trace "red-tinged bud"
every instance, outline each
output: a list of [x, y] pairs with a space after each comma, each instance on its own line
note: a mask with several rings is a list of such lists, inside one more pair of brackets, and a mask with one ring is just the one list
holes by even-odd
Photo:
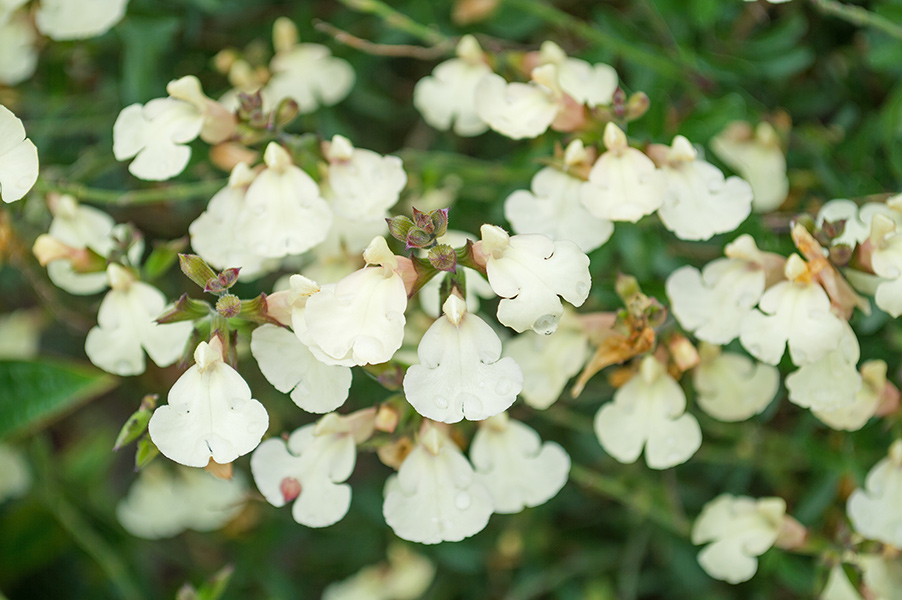
[[444, 244], [438, 244], [429, 251], [428, 256], [429, 261], [434, 268], [440, 271], [453, 272], [456, 270], [457, 262], [457, 256], [455, 251], [451, 246]]
[[444, 236], [448, 228], [449, 212], [449, 208], [444, 208], [440, 209], [434, 210], [429, 213], [433, 228], [433, 235], [437, 238]]
[[407, 235], [410, 229], [414, 227], [414, 223], [410, 219], [405, 216], [394, 216], [396, 217], [386, 218], [390, 234], [396, 239], [403, 242], [407, 242]]
[[280, 490], [286, 503], [293, 501], [299, 496], [302, 490], [301, 484], [297, 479], [290, 477], [285, 477], [280, 484]]
[[650, 100], [646, 93], [640, 91], [633, 94], [626, 103], [624, 117], [627, 122], [636, 120], [643, 116], [648, 110], [650, 106]]
[[241, 310], [241, 301], [237, 296], [227, 293], [220, 297], [216, 304], [216, 311], [222, 316], [227, 319], [237, 317]]
[[273, 112], [273, 124], [276, 129], [280, 129], [290, 124], [298, 116], [300, 112], [298, 103], [293, 98], [284, 98], [279, 104]]
[[225, 291], [232, 287], [237, 281], [240, 268], [230, 268], [223, 271], [218, 274], [213, 278], [207, 281], [204, 290], [205, 292], [220, 293]]
[[415, 208], [412, 209], [413, 217], [413, 221], [417, 227], [425, 230], [430, 233], [429, 229], [433, 228], [432, 220], [430, 214], [421, 211]]
[[406, 244], [406, 249], [419, 248], [426, 248], [430, 246], [434, 243], [434, 237], [419, 227], [412, 227], [408, 232], [405, 242]]
[[259, 116], [262, 112], [262, 106], [263, 104], [261, 92], [259, 90], [252, 93], [239, 92], [237, 95], [239, 103], [237, 114], [240, 120], [245, 121], [250, 121], [260, 117]]
[[183, 294], [176, 303], [174, 307], [165, 312], [155, 320], [159, 324], [165, 324], [183, 321], [192, 321], [209, 316], [213, 310], [209, 304], [203, 301], [190, 298], [187, 294]]
[[626, 113], [626, 103], [627, 97], [625, 91], [618, 86], [614, 92], [612, 98], [612, 106], [614, 114], [618, 119], [623, 119]]

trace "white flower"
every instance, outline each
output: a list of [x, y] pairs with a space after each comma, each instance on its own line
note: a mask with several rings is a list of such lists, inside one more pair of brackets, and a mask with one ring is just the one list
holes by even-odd
[[340, 407], [347, 400], [352, 378], [351, 368], [341, 366], [327, 365], [319, 361], [292, 331], [272, 324], [265, 324], [252, 331], [251, 351], [261, 371], [270, 383], [281, 392], [288, 393], [296, 405], [306, 411], [314, 413], [327, 413]]
[[128, 0], [41, 0], [35, 15], [35, 23], [40, 32], [57, 41], [91, 38], [103, 34], [120, 21], [125, 14]]
[[874, 273], [886, 280], [878, 285], [875, 296], [875, 301], [878, 307], [895, 317], [902, 315], [902, 230], [889, 218], [880, 214], [873, 216], [871, 228], [870, 239], [872, 246], [871, 263]]
[[36, 358], [39, 353], [41, 331], [45, 324], [43, 311], [37, 307], [33, 309], [18, 309], [6, 314], [0, 314], [0, 360], [8, 360], [13, 359], [28, 360]]
[[860, 350], [857, 338], [849, 325], [843, 320], [841, 338], [838, 346], [817, 360], [804, 365], [786, 377], [785, 383], [790, 401], [800, 406], [817, 411], [832, 411], [851, 405], [862, 386], [862, 379], [858, 372], [856, 365], [860, 357]]
[[354, 272], [335, 284], [327, 284], [307, 300], [303, 325], [293, 321], [294, 330], [308, 346], [315, 346], [335, 363], [347, 366], [382, 363], [389, 360], [402, 343], [407, 299], [405, 284], [399, 272], [407, 258], [393, 256], [382, 236], [374, 239], [363, 255], [369, 266]]
[[509, 83], [499, 75], [490, 73], [483, 76], [476, 87], [476, 110], [479, 117], [495, 131], [511, 139], [535, 138], [545, 132], [555, 120], [562, 107], [562, 93], [557, 83], [557, 69], [553, 64], [535, 68], [532, 73], [532, 81], [528, 83]]
[[857, 562], [862, 571], [864, 584], [870, 593], [867, 600], [899, 600], [902, 587], [902, 561], [887, 555], [871, 554], [859, 555]]
[[26, 4], [29, 0], [0, 0], [0, 24], [5, 23], [17, 9]]
[[423, 595], [432, 583], [436, 569], [434, 564], [427, 558], [411, 551], [405, 546], [395, 543], [388, 547], [388, 561], [379, 564], [366, 567], [346, 580], [328, 585], [325, 589], [321, 600], [415, 600]]
[[348, 139], [337, 134], [331, 141], [325, 154], [329, 162], [324, 196], [331, 201], [333, 210], [344, 218], [356, 221], [371, 221], [383, 218], [387, 210], [396, 204], [407, 180], [401, 159], [395, 156], [382, 156], [370, 150], [354, 148]]
[[739, 335], [743, 320], [754, 308], [765, 289], [766, 276], [763, 264], [758, 258], [759, 252], [752, 237], [746, 234], [728, 245], [726, 250], [728, 258], [718, 259], [706, 265], [701, 273], [689, 265], [676, 270], [667, 278], [665, 286], [673, 313], [682, 327], [700, 339], [715, 344], [727, 344]]
[[845, 199], [834, 199], [824, 204], [818, 212], [815, 223], [821, 228], [825, 222], [844, 221], [843, 233], [832, 240], [833, 245], [844, 244], [852, 248], [868, 239], [871, 225], [874, 215], [881, 214], [893, 220], [897, 226], [902, 225], [902, 211], [895, 209], [886, 203], [870, 202], [859, 207], [855, 202]]
[[483, 76], [493, 72], [485, 61], [485, 55], [475, 38], [469, 34], [461, 38], [456, 50], [457, 58], [443, 62], [436, 67], [430, 76], [425, 77], [418, 82], [414, 88], [413, 103], [428, 124], [437, 129], [445, 131], [453, 127], [454, 132], [458, 135], [466, 137], [478, 135], [487, 130], [489, 126], [478, 116], [475, 105], [477, 85]]
[[890, 448], [888, 457], [878, 462], [869, 472], [865, 481], [865, 489], [856, 489], [849, 498], [847, 506], [847, 513], [855, 531], [867, 539], [879, 541], [893, 546], [902, 547], [902, 503], [898, 502], [902, 494], [902, 440], [896, 440]]
[[588, 257], [572, 242], [565, 240], [554, 242], [542, 234], [527, 234], [510, 236], [499, 227], [486, 224], [481, 227], [480, 251], [485, 255], [488, 280], [495, 293], [502, 297], [497, 312], [497, 318], [503, 324], [520, 332], [530, 329], [548, 335], [556, 330], [563, 311], [559, 295], [575, 306], [581, 306], [588, 296], [591, 285]]
[[563, 92], [568, 95], [579, 104], [584, 104], [592, 108], [597, 106], [610, 104], [618, 85], [618, 77], [616, 72], [611, 66], [600, 63], [594, 65], [582, 60], [568, 57], [558, 45], [551, 41], [545, 41], [541, 47], [539, 55], [540, 64], [552, 64], [556, 66], [557, 72], [557, 82]]
[[25, 12], [13, 13], [7, 20], [2, 13], [4, 9], [0, 5], [0, 83], [10, 86], [14, 86], [28, 79], [34, 74], [38, 60], [37, 42], [38, 38], [36, 30]]
[[332, 222], [332, 213], [327, 202], [320, 195], [319, 188], [313, 179], [293, 163], [289, 153], [275, 142], [270, 142], [264, 153], [265, 168], [251, 183], [245, 195], [246, 211], [246, 220], [238, 238], [256, 255], [271, 258], [276, 258], [303, 253], [325, 239]]
[[851, 584], [841, 564], [837, 564], [831, 569], [827, 583], [818, 600], [862, 600], [861, 596], [855, 588]]
[[759, 300], [759, 310], [752, 311], [743, 320], [740, 333], [740, 342], [757, 359], [776, 366], [784, 352], [784, 348], [788, 346], [793, 363], [799, 366], [817, 361], [838, 346], [843, 336], [842, 321], [832, 313], [830, 300], [823, 288], [812, 281], [806, 265], [798, 255], [792, 254], [786, 262], [785, 273], [787, 280], [770, 287]]
[[122, 161], [135, 157], [129, 166], [129, 171], [138, 178], [153, 181], [166, 180], [182, 172], [187, 165], [191, 155], [191, 149], [186, 145], [199, 136], [205, 141], [213, 144], [229, 138], [234, 127], [234, 116], [224, 107], [204, 95], [196, 76], [187, 76], [166, 85], [170, 97], [153, 99], [144, 105], [132, 104], [121, 111], [113, 127], [113, 152], [116, 159]]
[[107, 273], [111, 288], [101, 303], [98, 314], [98, 325], [89, 331], [85, 343], [85, 352], [93, 364], [111, 373], [124, 376], [141, 374], [145, 369], [144, 351], [159, 366], [164, 367], [172, 364], [181, 357], [193, 329], [193, 324], [187, 321], [165, 324], [156, 324], [155, 319], [162, 314], [166, 304], [166, 297], [153, 286], [136, 280], [129, 271], [114, 262], [108, 266]]
[[779, 387], [780, 373], [775, 367], [754, 361], [743, 355], [730, 352], [721, 353], [719, 348], [703, 342], [700, 348], [701, 362], [693, 371], [692, 376], [699, 406], [707, 413], [718, 420], [729, 422], [742, 421], [762, 412], [773, 400]]
[[6, 444], [0, 444], [0, 503], [7, 499], [23, 497], [32, 486], [32, 476], [24, 455], [20, 450], [13, 446]]
[[593, 216], [614, 221], [637, 222], [640, 218], [653, 212], [661, 206], [668, 190], [662, 172], [656, 169], [653, 161], [640, 151], [630, 147], [624, 132], [612, 122], [605, 127], [604, 140], [607, 151], [600, 156], [590, 171], [588, 184], [584, 185], [581, 191], [581, 202]]
[[344, 417], [330, 412], [316, 423], [302, 427], [293, 432], [286, 442], [280, 438], [272, 438], [262, 442], [251, 457], [251, 469], [258, 488], [270, 504], [279, 508], [294, 500], [292, 516], [298, 523], [310, 527], [325, 527], [340, 521], [347, 512], [351, 502], [351, 487], [345, 483], [353, 471], [356, 460], [356, 445], [372, 435], [375, 410], [369, 409]]
[[142, 470], [136, 482], [132, 484], [127, 496], [117, 505], [116, 514], [121, 525], [134, 536], [146, 539], [158, 539], [172, 537], [187, 529], [204, 532], [221, 528], [241, 512], [246, 496], [246, 484], [240, 473], [230, 480], [219, 479], [206, 472], [193, 469], [178, 468], [178, 475], [171, 475], [159, 465], [153, 464]]
[[710, 145], [715, 154], [751, 185], [754, 196], [752, 207], [755, 212], [769, 212], [779, 207], [787, 197], [789, 189], [789, 182], [786, 172], [786, 158], [781, 148], [776, 133], [771, 125], [765, 122], [760, 123], [754, 131], [748, 123], [738, 121], [730, 124], [726, 129], [711, 140]]
[[427, 425], [418, 443], [402, 463], [398, 473], [389, 477], [386, 483], [383, 512], [386, 522], [398, 536], [409, 541], [433, 545], [445, 541], [459, 541], [478, 533], [486, 526], [493, 511], [493, 502], [489, 491], [477, 481], [472, 467], [454, 443], [433, 425]]
[[513, 358], [520, 366], [523, 372], [523, 388], [520, 394], [524, 401], [533, 408], [542, 410], [547, 408], [557, 401], [570, 378], [580, 372], [588, 356], [588, 335], [571, 311], [565, 310], [560, 326], [553, 335], [540, 335], [530, 330], [504, 341], [503, 355]]
[[0, 197], [5, 203], [10, 203], [20, 199], [29, 191], [37, 180], [38, 172], [38, 157], [37, 150], [33, 143], [27, 138], [23, 124], [6, 106], [0, 105]]
[[454, 424], [464, 418], [471, 420], [482, 420], [502, 412], [512, 405], [522, 387], [523, 377], [521, 369], [511, 357], [501, 358], [501, 341], [491, 327], [476, 315], [467, 312], [465, 302], [453, 293], [443, 305], [444, 316], [435, 321], [420, 341], [418, 355], [421, 364], [410, 366], [402, 382], [408, 402], [422, 415], [433, 420]]
[[854, 397], [852, 403], [832, 410], [812, 409], [813, 414], [820, 420], [831, 428], [839, 430], [856, 431], [865, 425], [870, 418], [874, 416], [883, 399], [883, 394], [886, 383], [887, 365], [883, 360], [871, 360], [862, 364], [860, 368], [860, 375], [863, 384]]
[[785, 516], [786, 506], [784, 499], [774, 497], [758, 499], [723, 494], [707, 504], [693, 525], [691, 539], [695, 545], [708, 544], [698, 555], [698, 562], [711, 577], [734, 584], [749, 580], [757, 571], [757, 558], [769, 549], [776, 541]]
[[673, 232], [678, 238], [686, 240], [707, 240], [716, 234], [734, 231], [750, 214], [753, 194], [750, 184], [738, 177], [724, 178], [723, 173], [716, 167], [698, 157], [697, 152], [684, 136], [676, 136], [667, 154], [667, 160], [662, 169], [668, 190], [663, 204], [657, 212], [666, 228]]
[[[517, 190], [506, 199], [504, 206], [505, 217], [511, 224], [514, 231], [519, 234], [536, 233], [545, 235], [553, 240], [570, 240], [577, 244], [584, 253], [588, 253], [604, 244], [610, 238], [614, 228], [613, 223], [606, 219], [596, 217], [589, 213], [580, 201], [580, 190], [585, 184], [584, 180], [551, 167], [545, 167], [534, 176], [531, 183], [531, 191]], [[568, 148], [568, 155], [570, 148], [583, 146], [580, 140], [575, 140]]]
[[666, 469], [685, 462], [699, 449], [702, 440], [700, 428], [694, 416], [685, 413], [686, 397], [679, 385], [666, 371], [663, 365], [651, 355], [647, 355], [640, 364], [639, 372], [614, 394], [613, 401], [606, 403], [598, 412], [594, 420], [594, 430], [604, 450], [621, 463], [633, 463], [639, 456], [645, 446], [646, 465], [654, 469]]
[[567, 481], [570, 468], [570, 458], [561, 446], [552, 442], [543, 443], [538, 434], [524, 424], [510, 419], [505, 412], [482, 422], [472, 441], [470, 457], [476, 472], [476, 480], [482, 483], [489, 491], [493, 499], [494, 512], [504, 514], [517, 513], [528, 507], [534, 507], [545, 503], [557, 494]]
[[276, 20], [274, 27], [274, 43], [276, 52], [270, 64], [271, 77], [262, 92], [265, 100], [264, 110], [274, 109], [284, 98], [290, 98], [297, 102], [301, 114], [313, 112], [320, 106], [329, 106], [335, 104], [345, 98], [353, 86], [355, 79], [354, 70], [347, 61], [334, 57], [326, 46], [315, 44], [299, 44], [297, 38], [297, 31], [292, 22], [283, 17]]
[[245, 280], [254, 279], [278, 267], [278, 260], [264, 257], [254, 252], [246, 242], [244, 232], [248, 218], [246, 195], [248, 187], [255, 178], [255, 173], [244, 163], [238, 163], [232, 170], [228, 185], [214, 195], [206, 209], [189, 227], [192, 249], [209, 264], [218, 269], [240, 267], [240, 279]]
[[189, 368], [175, 383], [168, 394], [168, 404], [157, 408], [150, 419], [148, 431], [152, 440], [162, 454], [174, 461], [188, 466], [205, 467], [211, 459], [220, 464], [226, 464], [251, 451], [258, 445], [268, 425], [268, 416], [262, 404], [251, 398], [250, 388], [237, 371], [223, 361], [222, 345], [217, 336], [209, 344], [201, 341], [194, 353], [195, 365]]

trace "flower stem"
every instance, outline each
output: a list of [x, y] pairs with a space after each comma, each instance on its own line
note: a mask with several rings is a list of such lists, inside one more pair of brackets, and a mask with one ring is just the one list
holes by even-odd
[[94, 188], [74, 183], [48, 181], [44, 179], [39, 178], [32, 190], [42, 193], [70, 194], [80, 200], [102, 204], [121, 205], [137, 205], [190, 199], [200, 197], [209, 197], [228, 184], [226, 179], [212, 180], [171, 185], [138, 190], [110, 190]]
[[842, 19], [854, 25], [876, 29], [898, 39], [902, 39], [902, 26], [878, 14], [871, 12], [860, 6], [855, 6], [842, 3], [836, 0], [811, 0], [813, 5], [823, 13]]
[[437, 30], [422, 24], [401, 13], [380, 0], [339, 0], [342, 4], [356, 11], [372, 14], [378, 17], [389, 27], [405, 32], [418, 39], [429, 44], [434, 45], [444, 42], [447, 38]]

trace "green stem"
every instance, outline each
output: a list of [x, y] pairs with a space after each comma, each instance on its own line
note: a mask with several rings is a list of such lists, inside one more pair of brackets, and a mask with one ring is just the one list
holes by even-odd
[[595, 25], [583, 21], [565, 12], [542, 0], [506, 0], [509, 4], [523, 11], [534, 15], [551, 24], [574, 33], [586, 40], [610, 49], [620, 54], [626, 59], [649, 68], [663, 76], [675, 80], [682, 80], [687, 76], [682, 67], [670, 59], [663, 56], [638, 47], [628, 41], [619, 39], [608, 34], [601, 30]]
[[570, 472], [571, 480], [591, 490], [609, 498], [621, 504], [641, 517], [649, 520], [683, 538], [688, 538], [690, 530], [689, 524], [664, 509], [654, 501], [652, 497], [640, 490], [632, 490], [618, 480], [600, 474], [579, 465], [573, 465]]
[[823, 13], [839, 18], [857, 26], [874, 28], [898, 39], [902, 39], [902, 26], [878, 14], [871, 12], [860, 6], [847, 5], [835, 0], [811, 0], [813, 5]]
[[209, 197], [227, 185], [228, 181], [224, 179], [178, 184], [139, 190], [108, 190], [88, 187], [80, 184], [61, 182], [54, 182], [39, 178], [33, 189], [40, 193], [48, 193], [69, 194], [81, 200], [102, 204], [121, 205], [137, 205], [191, 199], [199, 197]]
[[447, 37], [436, 30], [420, 23], [392, 8], [380, 0], [339, 0], [342, 4], [356, 11], [367, 13], [377, 16], [387, 25], [392, 28], [405, 32], [426, 43], [434, 45], [446, 41]]

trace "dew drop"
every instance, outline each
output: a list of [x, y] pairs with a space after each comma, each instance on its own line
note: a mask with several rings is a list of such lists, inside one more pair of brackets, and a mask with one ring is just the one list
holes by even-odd
[[493, 354], [489, 352], [485, 351], [481, 351], [479, 354], [479, 359], [481, 363], [486, 364], [493, 364], [496, 360]]
[[469, 493], [465, 491], [460, 491], [455, 498], [455, 506], [460, 510], [465, 510], [470, 507], [472, 502], [471, 497]]
[[887, 278], [891, 279], [895, 279], [899, 278], [902, 274], [897, 267], [889, 267], [886, 271]]
[[548, 335], [554, 332], [557, 328], [558, 319], [555, 315], [549, 314], [545, 314], [536, 320], [533, 326], [534, 331], [538, 333]]
[[481, 413], [483, 409], [482, 407], [482, 403], [476, 396], [462, 391], [456, 398], [456, 403], [461, 406], [465, 415], [472, 415]]
[[495, 392], [499, 395], [505, 395], [509, 394], [512, 388], [512, 383], [510, 379], [506, 378], [501, 378], [497, 383], [495, 387]]
[[448, 402], [446, 398], [442, 396], [436, 396], [433, 398], [433, 402], [436, 407], [440, 409], [444, 409], [448, 408]]
[[587, 296], [589, 289], [589, 285], [584, 282], [578, 282], [575, 288], [576, 295], [580, 297]]
[[117, 373], [131, 373], [133, 370], [130, 363], [124, 360], [117, 361], [116, 367]]

